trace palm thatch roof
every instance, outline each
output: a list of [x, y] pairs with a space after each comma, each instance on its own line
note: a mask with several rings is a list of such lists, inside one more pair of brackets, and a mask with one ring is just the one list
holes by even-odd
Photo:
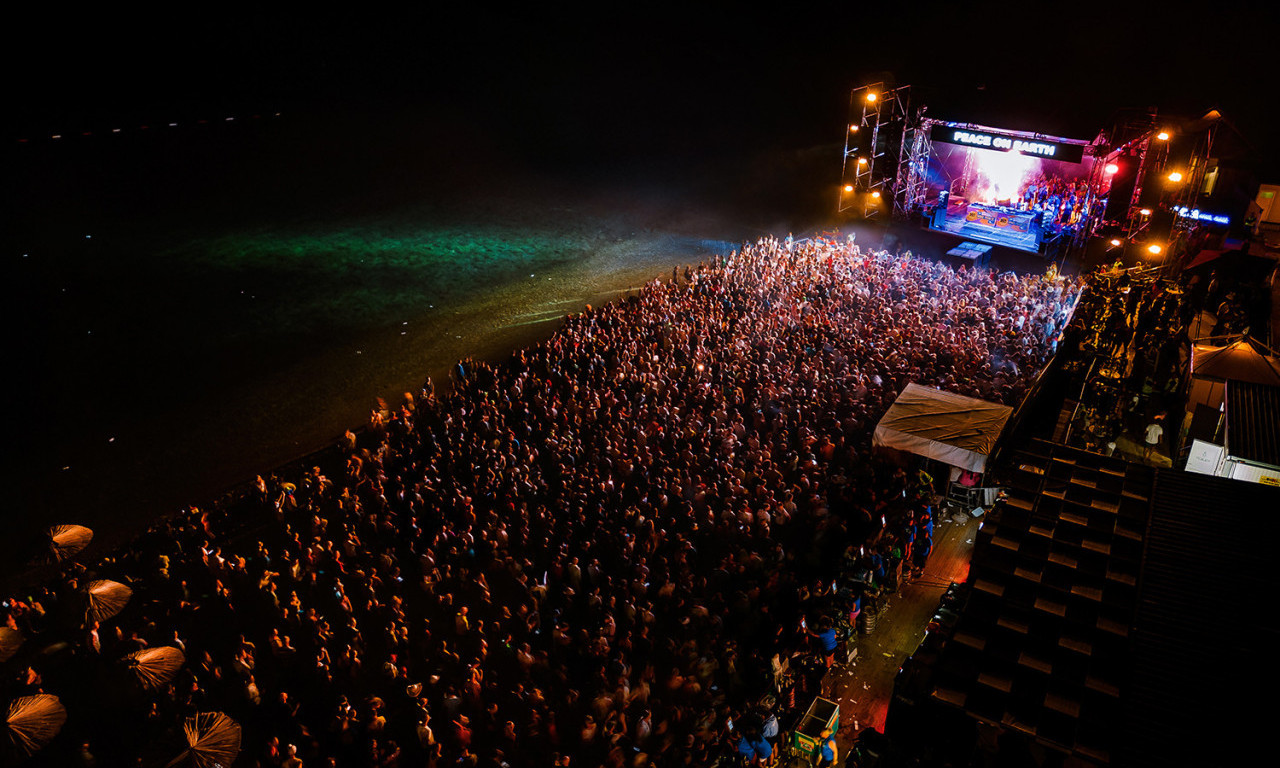
[[193, 768], [225, 768], [233, 763], [240, 750], [241, 740], [241, 726], [222, 712], [200, 713], [186, 721], [183, 728], [189, 748], [168, 764], [167, 768], [186, 766]]
[[67, 718], [66, 712], [58, 697], [46, 693], [18, 698], [10, 704], [6, 722], [10, 741], [21, 752], [28, 755], [33, 754], [45, 746], [59, 733]]
[[177, 648], [164, 646], [140, 650], [127, 656], [124, 661], [126, 666], [134, 675], [145, 689], [157, 688], [171, 680], [185, 662], [185, 655]]

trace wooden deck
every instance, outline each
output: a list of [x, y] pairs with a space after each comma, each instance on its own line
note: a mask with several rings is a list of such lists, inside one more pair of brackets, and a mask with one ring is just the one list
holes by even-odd
[[923, 576], [902, 585], [879, 616], [873, 634], [858, 637], [858, 652], [854, 662], [834, 667], [823, 680], [823, 696], [837, 702], [840, 707], [840, 725], [836, 738], [843, 754], [851, 745], [858, 732], [867, 727], [883, 732], [895, 678], [902, 663], [917, 649], [924, 638], [928, 622], [937, 609], [942, 594], [952, 582], [963, 582], [968, 576], [970, 560], [980, 521], [965, 514], [958, 523], [951, 517], [944, 516], [936, 522], [934, 547]]

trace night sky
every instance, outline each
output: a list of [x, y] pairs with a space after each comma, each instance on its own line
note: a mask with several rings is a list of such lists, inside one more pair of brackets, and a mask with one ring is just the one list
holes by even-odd
[[[311, 438], [288, 416], [257, 424], [258, 409], [226, 414], [227, 429], [204, 433], [170, 416], [230, 407], [222, 385], [274, 371], [276, 360], [331, 360], [342, 348], [314, 329], [305, 346], [281, 326], [238, 337], [242, 296], [269, 293], [288, 306], [297, 291], [314, 299], [334, 273], [313, 260], [308, 287], [278, 281], [269, 260], [247, 267], [199, 260], [219, 236], [288, 238], [455, 201], [490, 203], [476, 228], [510, 220], [515, 233], [550, 207], [559, 225], [618, 230], [619, 239], [697, 221], [695, 237], [732, 240], [822, 227], [832, 218], [850, 88], [879, 80], [910, 85], [933, 117], [1091, 140], [1118, 110], [1157, 106], [1162, 114], [1194, 117], [1217, 107], [1252, 145], [1262, 180], [1280, 180], [1273, 148], [1275, 65], [1263, 55], [1278, 31], [1275, 15], [1213, 3], [1194, 17], [1152, 6], [1103, 14], [1068, 7], [884, 4], [883, 12], [848, 3], [750, 12], [744, 4], [632, 9], [599, 4], [584, 12], [531, 4], [511, 12], [477, 4], [344, 12], [185, 6], [150, 15], [41, 6], [8, 11], [0, 36], [5, 82], [0, 161], [5, 174], [0, 350], [19, 379], [15, 433], [26, 436], [25, 465], [7, 465], [3, 485], [19, 488], [9, 506], [66, 522], [85, 498], [102, 499], [101, 476], [118, 478], [112, 508], [95, 503], [99, 521], [130, 511], [141, 518], [203, 489], [212, 492], [274, 464], [317, 446], [353, 403], [380, 392], [379, 366], [307, 380], [297, 403], [315, 403]], [[402, 225], [423, 249], [446, 218], [439, 215]], [[392, 265], [360, 274], [372, 281], [404, 282]], [[266, 445], [251, 467], [240, 445]], [[713, 209], [722, 231], [708, 232], [701, 214]], [[454, 359], [473, 350], [460, 336]], [[159, 446], [173, 423], [174, 445]]]
[[759, 11], [718, 3], [666, 9], [596, 5], [583, 12], [524, 5], [518, 10], [438, 8], [332, 13], [256, 9], [239, 14], [218, 6], [133, 17], [110, 12], [27, 11], [6, 27], [7, 131], [17, 138], [107, 130], [116, 123], [177, 120], [243, 112], [299, 111], [322, 118], [359, 115], [385, 120], [429, 119], [465, 137], [476, 149], [534, 163], [560, 164], [840, 142], [849, 87], [886, 78], [914, 85], [934, 116], [1090, 139], [1117, 108], [1158, 106], [1162, 113], [1197, 115], [1215, 106], [1238, 126], [1271, 164], [1276, 72], [1263, 54], [1278, 30], [1275, 11], [1212, 2], [1194, 14], [1148, 4], [1129, 10], [1079, 10], [1069, 4], [941, 4], [931, 12], [898, 3], [881, 12], [859, 4]]

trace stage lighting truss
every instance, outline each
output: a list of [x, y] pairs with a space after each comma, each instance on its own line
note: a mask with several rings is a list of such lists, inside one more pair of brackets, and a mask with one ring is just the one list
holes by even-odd
[[894, 218], [908, 219], [913, 211], [922, 211], [927, 192], [928, 161], [932, 151], [930, 133], [934, 121], [923, 118], [927, 108], [922, 104], [917, 110], [915, 117], [903, 135], [901, 153], [896, 175], [896, 192], [893, 203]]
[[864, 217], [878, 216], [889, 210], [898, 211], [904, 179], [901, 171], [903, 162], [915, 146], [914, 134], [909, 127], [909, 86], [889, 88], [882, 82], [857, 87], [851, 91], [848, 125], [845, 134], [845, 147], [838, 208], [840, 212], [859, 209]]

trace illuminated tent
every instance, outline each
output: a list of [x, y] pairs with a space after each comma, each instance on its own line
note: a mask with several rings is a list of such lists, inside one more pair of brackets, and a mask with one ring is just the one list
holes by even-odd
[[887, 447], [935, 459], [944, 463], [979, 473], [984, 471], [988, 457], [1013, 411], [1010, 407], [910, 383], [897, 398], [876, 427], [873, 437], [873, 445]]
[[132, 594], [132, 590], [126, 585], [111, 580], [100, 580], [87, 583], [84, 590], [85, 610], [85, 622], [104, 621], [118, 614], [128, 602]]
[[226, 714], [216, 713], [200, 713], [184, 722], [184, 732], [189, 748], [168, 764], [166, 768], [185, 766], [192, 768], [221, 768], [232, 765], [240, 751], [241, 739], [241, 727]]
[[1205, 344], [1193, 344], [1191, 367], [1192, 385], [1189, 400], [1194, 403], [1202, 403], [1212, 408], [1219, 408], [1222, 404], [1226, 381], [1230, 380], [1269, 386], [1280, 386], [1280, 359], [1263, 353], [1255, 341], [1245, 338], [1225, 346], [1213, 346]]
[[38, 751], [52, 740], [60, 731], [66, 720], [66, 712], [58, 697], [46, 693], [18, 698], [11, 703], [8, 710], [7, 721], [8, 735], [11, 742], [21, 754], [30, 755]]
[[53, 562], [61, 562], [72, 557], [86, 547], [93, 538], [93, 531], [87, 527], [76, 525], [59, 525], [49, 528], [46, 532], [47, 542], [47, 551], [44, 557]]
[[181, 650], [173, 647], [162, 646], [141, 650], [126, 656], [124, 662], [126, 666], [135, 676], [144, 688], [149, 689], [157, 688], [172, 679], [185, 662], [185, 656]]
[[8, 661], [18, 650], [24, 640], [22, 633], [18, 630], [7, 627], [0, 627], [0, 662]]

